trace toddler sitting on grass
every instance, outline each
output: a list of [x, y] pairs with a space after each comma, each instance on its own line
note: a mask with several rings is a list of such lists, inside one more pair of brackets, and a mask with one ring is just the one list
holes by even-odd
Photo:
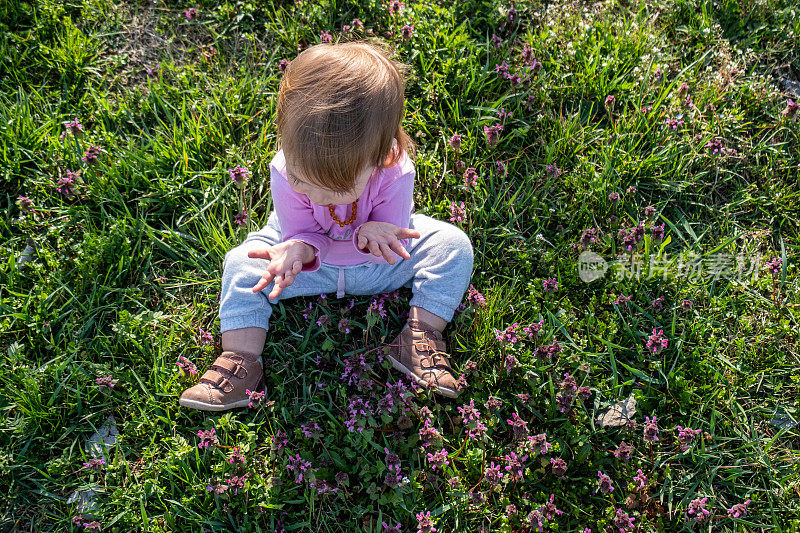
[[335, 291], [338, 298], [349, 295], [371, 295], [408, 287], [413, 291], [407, 324], [390, 346], [388, 356], [394, 368], [412, 377], [417, 383], [454, 399], [458, 393], [441, 332], [452, 318], [468, 286], [473, 266], [473, 251], [468, 235], [452, 224], [414, 213], [413, 190], [416, 171], [409, 153], [415, 146], [401, 125], [404, 112], [406, 64], [395, 61], [380, 41], [359, 41], [340, 44], [318, 44], [303, 51], [284, 70], [279, 89], [276, 118], [280, 149], [269, 164], [273, 209], [264, 228], [249, 233], [245, 241], [225, 254], [219, 315], [223, 352], [195, 384], [181, 394], [179, 405], [207, 411], [222, 411], [249, 405], [248, 391], [263, 391], [264, 383], [261, 357], [274, 301]]

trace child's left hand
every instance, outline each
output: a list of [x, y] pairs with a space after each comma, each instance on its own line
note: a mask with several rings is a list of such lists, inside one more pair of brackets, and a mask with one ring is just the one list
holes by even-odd
[[378, 257], [383, 256], [389, 264], [394, 264], [395, 260], [392, 250], [405, 259], [410, 259], [410, 255], [400, 243], [400, 239], [413, 238], [420, 238], [421, 234], [416, 230], [405, 228], [401, 228], [388, 222], [370, 221], [363, 224], [358, 231], [358, 248], [364, 252], [368, 248], [369, 252]]

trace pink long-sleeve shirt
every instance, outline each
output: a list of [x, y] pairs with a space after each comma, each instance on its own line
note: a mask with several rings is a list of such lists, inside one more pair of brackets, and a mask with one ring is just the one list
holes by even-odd
[[[292, 239], [303, 241], [315, 248], [315, 263], [310, 267], [304, 266], [303, 271], [312, 272], [319, 269], [322, 262], [333, 265], [352, 265], [367, 261], [386, 264], [386, 259], [358, 249], [358, 230], [367, 221], [388, 222], [403, 228], [409, 228], [410, 218], [414, 211], [413, 190], [416, 172], [412, 161], [405, 151], [395, 166], [375, 170], [369, 179], [367, 185], [357, 201], [357, 216], [353, 222], [342, 227], [331, 218], [328, 206], [315, 204], [305, 195], [297, 192], [290, 186], [286, 176], [284, 152], [280, 149], [270, 162], [271, 192], [274, 207], [281, 230], [283, 242]], [[352, 204], [334, 206], [336, 217], [342, 222], [352, 216]], [[409, 239], [401, 239], [402, 246], [407, 247]], [[396, 261], [401, 258], [394, 252]]]

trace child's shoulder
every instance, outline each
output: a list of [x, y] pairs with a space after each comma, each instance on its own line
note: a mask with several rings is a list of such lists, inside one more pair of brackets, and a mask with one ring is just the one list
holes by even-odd
[[285, 159], [283, 149], [280, 149], [273, 157], [269, 163], [270, 167], [273, 167], [282, 174], [285, 172]]
[[413, 161], [404, 150], [393, 165], [384, 168], [380, 171], [382, 184], [385, 186], [390, 184], [401, 178], [414, 179], [416, 173]]

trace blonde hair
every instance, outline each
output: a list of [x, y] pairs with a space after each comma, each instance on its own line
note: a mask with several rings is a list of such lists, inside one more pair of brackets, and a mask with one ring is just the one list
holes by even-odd
[[276, 116], [279, 149], [283, 149], [286, 159], [306, 179], [319, 186], [338, 192], [350, 191], [354, 187], [356, 178], [367, 165], [383, 168], [397, 164], [403, 152], [416, 155], [415, 143], [400, 125], [404, 115], [405, 85], [409, 66], [392, 58], [393, 53], [387, 44], [374, 39], [332, 44], [317, 44], [301, 52], [284, 70], [279, 89]]

